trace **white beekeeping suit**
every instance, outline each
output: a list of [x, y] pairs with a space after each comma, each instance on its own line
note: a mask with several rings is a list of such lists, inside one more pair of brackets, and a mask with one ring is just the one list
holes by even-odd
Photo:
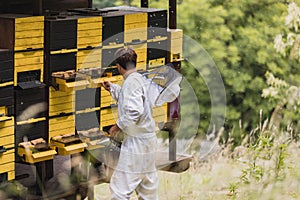
[[147, 73], [144, 74], [145, 77], [150, 76], [146, 80], [148, 96], [152, 107], [161, 106], [165, 103], [168, 102], [172, 102], [179, 96], [180, 92], [180, 84], [182, 80], [182, 75], [180, 74], [170, 66], [162, 66], [160, 67], [155, 69], [151, 72]]
[[[134, 72], [128, 75], [125, 79], [122, 88], [115, 84], [111, 84], [110, 91], [112, 96], [118, 103], [118, 116], [117, 125], [125, 135], [122, 145], [119, 160], [113, 175], [112, 176], [110, 186], [112, 193], [112, 199], [129, 199], [131, 194], [136, 187], [136, 191], [141, 198], [145, 200], [154, 200], [158, 199], [157, 192], [158, 178], [155, 163], [155, 155], [157, 143], [157, 140], [155, 132], [155, 123], [152, 114], [152, 108], [147, 89], [149, 85], [144, 77], [140, 73]], [[126, 183], [119, 181], [121, 180], [127, 180]], [[121, 194], [127, 194], [124, 196]]]

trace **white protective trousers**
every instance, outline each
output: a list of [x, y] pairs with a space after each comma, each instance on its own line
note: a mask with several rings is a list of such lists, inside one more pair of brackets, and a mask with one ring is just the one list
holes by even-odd
[[132, 72], [124, 81], [122, 88], [115, 84], [111, 86], [111, 94], [114, 99], [118, 101], [118, 113], [119, 117], [116, 123], [125, 135], [125, 138], [122, 144], [118, 163], [110, 181], [110, 187], [112, 195], [110, 199], [117, 200], [123, 200], [130, 199], [131, 194], [136, 191], [140, 199], [149, 200], [157, 200], [158, 198], [157, 190], [158, 186], [158, 181], [157, 172], [155, 164], [155, 157], [157, 142], [155, 131], [155, 123], [152, 117], [152, 108], [147, 91], [147, 87], [148, 85], [145, 78], [137, 72]]

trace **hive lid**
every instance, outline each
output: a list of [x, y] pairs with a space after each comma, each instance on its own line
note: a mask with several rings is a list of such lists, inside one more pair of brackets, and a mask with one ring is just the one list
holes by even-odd
[[33, 80], [35, 81], [20, 82], [19, 81], [18, 86], [22, 89], [28, 89], [42, 87], [46, 86], [47, 85], [37, 80]]

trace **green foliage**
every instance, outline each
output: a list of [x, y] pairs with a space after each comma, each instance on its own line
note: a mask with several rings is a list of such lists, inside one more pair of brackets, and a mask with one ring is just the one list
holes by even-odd
[[248, 146], [247, 167], [242, 170], [242, 174], [240, 177], [241, 182], [248, 184], [253, 181], [262, 182], [266, 179], [280, 180], [285, 178], [285, 170], [286, 166], [285, 161], [289, 155], [287, 152], [287, 148], [293, 140], [293, 138], [290, 131], [279, 133], [281, 132], [274, 132], [272, 127], [266, 120], [263, 125], [261, 125], [254, 130], [250, 133], [250, 137], [246, 145]]
[[237, 196], [237, 191], [238, 187], [237, 183], [230, 183], [229, 188], [229, 194], [234, 198], [238, 197]]
[[117, 0], [93, 0], [93, 7], [100, 8], [110, 7], [114, 6]]
[[[294, 75], [291, 80], [287, 79], [285, 76], [283, 79], [275, 78], [273, 74], [268, 72], [266, 73], [267, 81], [269, 87], [263, 90], [263, 96], [271, 101], [275, 102], [277, 106], [273, 113], [272, 118], [277, 118], [277, 125], [291, 126], [297, 133], [300, 129], [299, 112], [300, 100], [299, 73]], [[283, 30], [283, 33], [276, 36], [274, 40], [274, 46], [277, 52], [283, 55], [283, 57], [289, 57], [289, 59], [300, 62], [300, 33], [299, 29], [300, 25], [300, 8], [294, 1], [288, 5], [287, 13], [285, 17], [285, 24], [289, 30]], [[289, 80], [289, 82], [289, 83], [285, 81], [284, 80]]]
[[270, 103], [276, 106], [272, 114], [271, 119], [271, 125], [277, 127], [287, 127], [291, 126], [294, 130], [293, 134], [295, 139], [299, 139], [297, 133], [300, 128], [299, 113], [300, 107], [300, 88], [296, 86], [288, 84], [287, 82], [281, 79], [277, 78], [271, 73], [267, 71], [266, 75], [268, 87], [263, 90], [262, 96], [268, 99]]
[[299, 31], [300, 23], [300, 8], [295, 2], [291, 2], [288, 6], [287, 12], [288, 10], [288, 12], [285, 18], [285, 23], [287, 27], [289, 30], [287, 33], [283, 34], [278, 34], [275, 39], [274, 42], [274, 46], [278, 52], [285, 56], [289, 55], [288, 56], [292, 59], [295, 59], [299, 61], [300, 61], [299, 47], [300, 41], [300, 35]]
[[[297, 66], [296, 62], [284, 59], [277, 53], [273, 46], [273, 41], [277, 33], [287, 28], [284, 25], [284, 16], [287, 6], [286, 1], [269, 0], [265, 1], [256, 0], [252, 1], [228, 0], [224, 1], [190, 0], [185, 0], [178, 7], [178, 27], [183, 29], [185, 34], [190, 36], [197, 41], [204, 47], [214, 60], [222, 75], [226, 89], [227, 98], [226, 119], [226, 126], [228, 130], [239, 126], [238, 123], [240, 119], [244, 130], [251, 130], [259, 123], [257, 117], [260, 110], [263, 110], [269, 116], [276, 105], [270, 104], [267, 99], [261, 98], [261, 91], [267, 86], [265, 82], [264, 74], [269, 71], [280, 77], [296, 82], [300, 70]], [[199, 98], [199, 104], [207, 109], [200, 109], [203, 116], [210, 116], [210, 97], [207, 93], [206, 86], [199, 76], [195, 79], [195, 75], [183, 67], [183, 72], [186, 77], [190, 76], [197, 88], [196, 93]], [[200, 121], [200, 130], [206, 130], [208, 125]]]

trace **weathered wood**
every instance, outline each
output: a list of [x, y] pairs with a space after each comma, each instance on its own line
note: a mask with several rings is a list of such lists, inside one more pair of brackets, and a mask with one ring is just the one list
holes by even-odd
[[78, 8], [88, 8], [89, 6], [90, 0], [43, 0], [43, 10], [61, 11], [65, 11], [69, 9]]
[[148, 8], [149, 7], [148, 0], [141, 0], [141, 7]]
[[15, 33], [14, 26], [14, 22], [11, 20], [5, 19], [1, 19], [0, 17], [0, 27], [6, 27], [4, 28], [0, 28], [0, 35], [3, 37], [0, 37], [0, 48], [10, 49], [13, 50], [14, 42], [14, 37]]
[[31, 1], [33, 2], [33, 15], [42, 15], [43, 11], [42, 4], [43, 6], [43, 0], [35, 0]]
[[88, 7], [91, 8], [93, 7], [93, 0], [88, 0]]
[[0, 6], [1, 8], [0, 12], [3, 13], [13, 13], [28, 14], [32, 14], [33, 12], [33, 5], [32, 0], [14, 0], [8, 1], [4, 0], [0, 0]]
[[176, 15], [177, 17], [177, 1], [175, 0], [169, 0], [169, 28], [171, 29], [175, 29], [177, 28], [176, 23], [177, 25]]
[[68, 9], [81, 8], [85, 8], [92, 7], [92, 0], [9, 0], [11, 1], [4, 0], [0, 0], [0, 13], [17, 13], [24, 14], [41, 15], [46, 13], [50, 11], [67, 11]]

